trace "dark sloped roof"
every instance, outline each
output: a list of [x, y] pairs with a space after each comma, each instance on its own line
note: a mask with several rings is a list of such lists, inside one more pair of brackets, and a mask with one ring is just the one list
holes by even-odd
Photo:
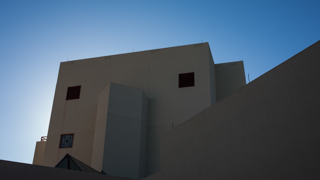
[[68, 169], [81, 171], [88, 172], [103, 174], [105, 173], [101, 172], [100, 172], [94, 169], [88, 165], [84, 163], [79, 160], [68, 154], [66, 154], [55, 167], [56, 168]]

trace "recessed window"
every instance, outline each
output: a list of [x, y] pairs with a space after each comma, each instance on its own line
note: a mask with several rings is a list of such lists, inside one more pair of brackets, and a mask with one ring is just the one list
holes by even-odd
[[75, 86], [71, 87], [68, 87], [66, 99], [67, 100], [79, 99], [80, 98], [80, 94], [81, 86]]
[[74, 134], [63, 134], [65, 135], [61, 135], [60, 144], [60, 148], [68, 148], [72, 147], [73, 143]]
[[179, 88], [188, 87], [190, 87], [194, 86], [194, 72], [190, 72], [192, 73], [187, 73], [179, 74]]

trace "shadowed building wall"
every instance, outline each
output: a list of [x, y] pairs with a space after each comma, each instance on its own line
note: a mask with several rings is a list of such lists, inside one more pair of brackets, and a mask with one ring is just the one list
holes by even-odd
[[320, 40], [318, 42], [301, 52], [219, 102], [208, 108], [169, 132], [162, 136], [161, 147], [161, 171], [144, 180], [177, 179], [253, 179], [288, 179], [292, 180], [309, 179], [319, 179], [320, 157], [319, 153], [320, 149], [320, 110], [320, 87], [319, 83], [320, 71]]

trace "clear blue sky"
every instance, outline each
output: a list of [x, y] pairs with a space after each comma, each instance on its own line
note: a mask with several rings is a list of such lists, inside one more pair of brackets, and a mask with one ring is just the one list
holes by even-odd
[[195, 1], [183, 0], [158, 1], [122, 0], [76, 0], [72, 1], [20, 0], [0, 0], [0, 99], [0, 159], [28, 163], [32, 163], [35, 144], [41, 137], [47, 134], [48, 127], [60, 61], [73, 60], [101, 56], [139, 51], [205, 42], [209, 43], [215, 63], [219, 63], [242, 60], [244, 61], [246, 73], [250, 73], [250, 79], [253, 80], [320, 39], [320, 0], [241, 0], [210, 1], [200, 0]]

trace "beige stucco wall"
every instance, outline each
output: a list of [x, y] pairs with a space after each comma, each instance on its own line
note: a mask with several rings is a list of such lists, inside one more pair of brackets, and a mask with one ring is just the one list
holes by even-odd
[[[56, 89], [47, 139], [47, 149], [44, 156], [44, 165], [53, 166], [63, 158], [66, 153], [70, 154], [87, 164], [91, 164], [91, 155], [94, 132], [97, 101], [97, 96], [106, 85], [104, 79], [108, 75], [103, 68], [108, 68], [108, 62], [104, 61], [96, 61], [94, 60], [88, 64], [83, 61], [61, 63]], [[59, 149], [60, 134], [74, 133], [74, 144], [73, 148], [67, 148]], [[68, 86], [75, 86], [77, 85], [81, 85], [81, 90], [80, 99], [65, 101]], [[96, 82], [101, 79], [101, 84]]]
[[46, 141], [38, 141], [37, 143], [36, 141], [35, 154], [34, 152], [33, 164], [38, 165], [42, 165], [43, 163], [44, 154], [45, 150]]
[[[207, 43], [192, 45], [148, 51], [118, 55], [66, 62], [61, 63], [49, 128], [48, 137], [44, 159], [44, 165], [53, 166], [67, 153], [68, 153], [87, 164], [91, 165], [92, 152], [99, 94], [105, 89], [110, 82], [113, 82], [141, 90], [145, 93], [149, 100], [148, 104], [147, 143], [147, 173], [151, 173], [156, 172], [159, 168], [159, 137], [170, 130], [211, 105], [214, 100], [211, 82], [214, 82], [210, 66], [213, 66], [211, 54]], [[178, 74], [189, 72], [195, 72], [195, 86], [186, 88], [178, 88]], [[74, 133], [74, 144], [73, 148], [69, 148], [59, 149], [60, 134]], [[81, 85], [81, 90], [80, 99], [65, 101], [67, 87]]]
[[320, 89], [319, 81], [320, 73], [319, 69], [320, 63], [320, 40], [318, 42], [240, 89], [169, 132], [162, 136], [161, 147], [161, 171], [144, 179], [147, 180], [170, 180], [183, 179], [187, 180], [202, 179], [250, 179], [254, 180], [284, 179], [296, 180], [305, 179], [320, 179], [319, 164], [320, 158], [319, 154], [320, 148], [320, 113], [319, 109]]

